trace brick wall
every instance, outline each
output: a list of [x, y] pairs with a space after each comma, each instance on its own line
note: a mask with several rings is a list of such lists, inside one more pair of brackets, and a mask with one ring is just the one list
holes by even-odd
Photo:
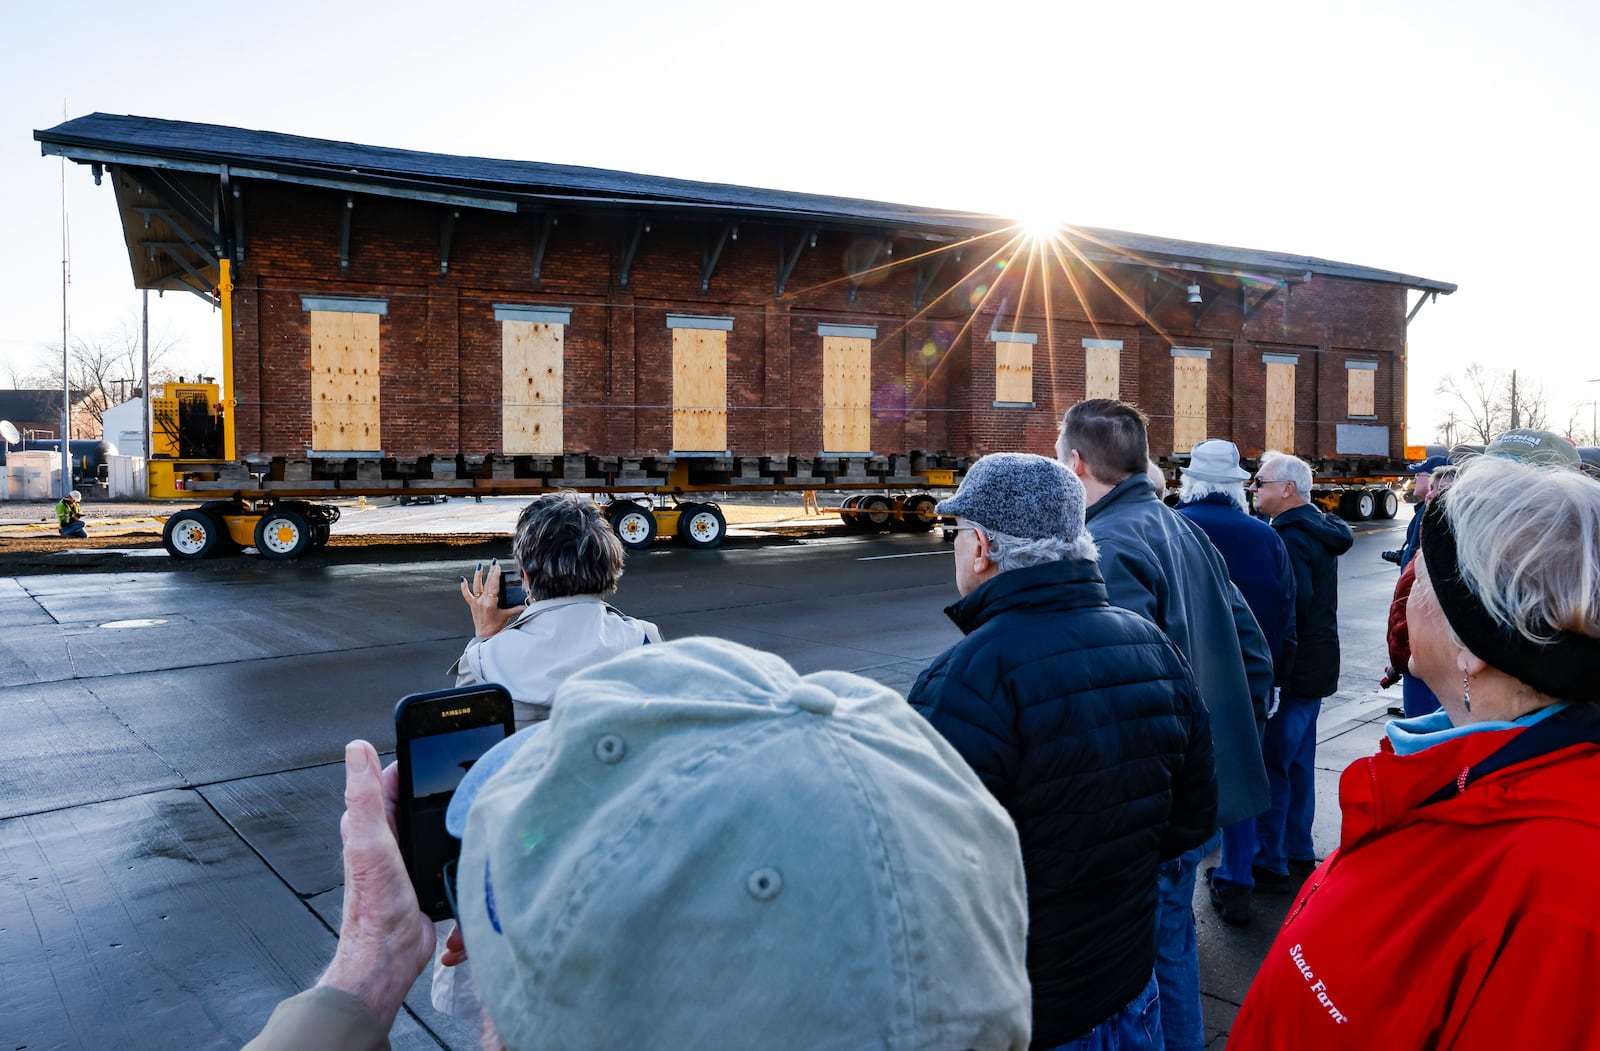
[[[872, 359], [872, 444], [877, 454], [923, 451], [964, 456], [1011, 449], [1050, 453], [1061, 414], [1084, 394], [1084, 339], [1122, 339], [1121, 394], [1150, 414], [1153, 450], [1171, 449], [1172, 345], [1208, 347], [1208, 432], [1233, 436], [1248, 453], [1264, 441], [1264, 349], [1299, 353], [1296, 442], [1303, 455], [1332, 455], [1335, 423], [1345, 422], [1345, 356], [1377, 357], [1377, 416], [1401, 443], [1396, 358], [1403, 340], [1404, 289], [1317, 277], [1272, 293], [1225, 278], [1203, 278], [1206, 302], [1199, 316], [1169, 274], [1153, 280], [1145, 268], [1037, 258], [993, 256], [997, 241], [964, 246], [961, 264], [948, 263], [919, 306], [914, 302], [921, 242], [824, 232], [803, 248], [782, 297], [774, 290], [778, 262], [794, 250], [796, 232], [745, 221], [726, 242], [705, 289], [701, 269], [721, 227], [668, 218], [650, 220], [622, 285], [623, 254], [636, 220], [600, 212], [563, 214], [551, 232], [539, 282], [531, 274], [540, 217], [459, 210], [451, 234], [448, 273], [439, 272], [444, 207], [367, 197], [354, 199], [348, 265], [340, 267], [341, 193], [262, 184], [246, 200], [247, 257], [235, 277], [235, 384], [240, 452], [302, 456], [311, 442], [309, 317], [302, 295], [385, 298], [389, 311], [380, 323], [382, 445], [391, 456], [495, 452], [500, 448], [501, 332], [493, 307], [501, 303], [571, 308], [565, 339], [565, 446], [569, 451], [629, 457], [671, 450], [672, 344], [666, 313], [732, 316], [727, 343], [729, 446], [736, 456], [813, 456], [821, 451], [822, 343], [818, 323], [876, 325]], [[995, 330], [1035, 334], [1032, 407], [995, 407]]]

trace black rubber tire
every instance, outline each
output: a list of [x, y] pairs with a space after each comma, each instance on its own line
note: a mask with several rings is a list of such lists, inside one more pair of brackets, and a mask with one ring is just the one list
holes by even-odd
[[861, 517], [855, 510], [863, 498], [862, 494], [857, 494], [845, 498], [841, 503], [840, 518], [846, 529], [851, 532], [864, 532], [866, 528]]
[[201, 510], [210, 516], [216, 523], [219, 529], [216, 548], [212, 551], [212, 558], [236, 554], [242, 547], [231, 537], [225, 517], [243, 513], [243, 508], [235, 501], [209, 501], [201, 506]]
[[1374, 517], [1381, 520], [1389, 520], [1395, 518], [1398, 513], [1399, 505], [1399, 498], [1392, 489], [1381, 489], [1376, 492], [1376, 505], [1374, 513]]
[[863, 531], [882, 531], [890, 528], [895, 520], [890, 501], [884, 496], [873, 494], [862, 497], [859, 506], [859, 515]]
[[329, 525], [324, 523], [313, 523], [311, 526], [311, 541], [313, 546], [320, 547], [325, 546], [328, 542], [331, 536], [331, 529]]
[[930, 530], [940, 521], [935, 509], [937, 502], [930, 494], [916, 494], [905, 499], [900, 507], [901, 515], [898, 521], [899, 528], [908, 532], [925, 532]]
[[656, 537], [658, 528], [655, 517], [648, 508], [631, 501], [623, 501], [609, 505], [607, 509], [607, 518], [625, 548], [632, 550], [640, 550], [649, 547]]
[[168, 518], [163, 530], [163, 545], [172, 557], [182, 560], [195, 560], [212, 557], [218, 553], [221, 538], [226, 532], [220, 521], [207, 512], [196, 509], [187, 509], [176, 512]]
[[677, 534], [679, 539], [689, 546], [700, 549], [710, 549], [718, 547], [726, 536], [726, 520], [719, 507], [714, 504], [689, 503], [681, 506]]
[[304, 515], [292, 508], [276, 507], [264, 513], [257, 524], [255, 532], [256, 548], [262, 556], [276, 560], [289, 560], [299, 557], [313, 545], [311, 528]]
[[1358, 520], [1365, 521], [1372, 519], [1375, 513], [1378, 499], [1372, 490], [1360, 490], [1355, 495], [1354, 507]]

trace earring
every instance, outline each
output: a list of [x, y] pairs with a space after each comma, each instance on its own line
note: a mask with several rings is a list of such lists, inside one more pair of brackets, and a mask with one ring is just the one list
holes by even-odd
[[1468, 675], [1463, 674], [1463, 696], [1462, 701], [1465, 711], [1471, 713], [1470, 694], [1470, 681]]

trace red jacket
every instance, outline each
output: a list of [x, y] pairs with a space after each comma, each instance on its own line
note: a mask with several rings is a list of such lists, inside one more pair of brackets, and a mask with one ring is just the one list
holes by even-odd
[[1229, 1049], [1425, 1049], [1600, 1048], [1600, 1027], [1595, 1020], [1600, 971], [1600, 746], [1572, 746], [1487, 775], [1453, 798], [1416, 810], [1418, 803], [1523, 730], [1472, 733], [1409, 756], [1396, 755], [1386, 739], [1379, 754], [1352, 764], [1341, 777], [1341, 847], [1307, 880], [1249, 991], [1232, 1029]]
[[1410, 651], [1407, 611], [1408, 599], [1415, 580], [1414, 558], [1402, 570], [1396, 584], [1388, 616], [1387, 639], [1390, 667], [1396, 674], [1403, 675], [1408, 674]]

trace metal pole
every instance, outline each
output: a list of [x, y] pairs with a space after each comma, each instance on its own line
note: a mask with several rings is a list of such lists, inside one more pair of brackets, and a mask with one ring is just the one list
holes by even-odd
[[149, 330], [148, 307], [148, 288], [142, 291], [142, 323], [141, 330], [142, 364], [141, 389], [143, 400], [143, 455], [147, 463], [153, 449], [153, 404], [149, 381]]
[[72, 488], [70, 441], [71, 437], [70, 416], [71, 411], [68, 332], [68, 287], [70, 279], [69, 262], [69, 234], [67, 220], [65, 175], [65, 156], [63, 156], [61, 175], [63, 282], [62, 303], [63, 325], [63, 400], [61, 442], [62, 479], [60, 496], [64, 499]]

